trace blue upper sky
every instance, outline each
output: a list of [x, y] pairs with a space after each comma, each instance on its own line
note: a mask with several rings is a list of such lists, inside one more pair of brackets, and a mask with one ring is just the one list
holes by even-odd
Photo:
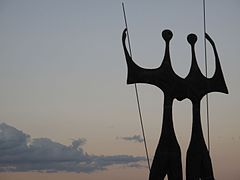
[[[45, 137], [64, 144], [71, 144], [72, 139], [84, 138], [88, 141], [84, 148], [89, 153], [99, 155], [110, 155], [125, 154], [139, 156], [144, 156], [143, 144], [126, 142], [116, 137], [133, 137], [141, 134], [133, 86], [126, 86], [126, 75], [127, 69], [121, 43], [121, 33], [125, 27], [124, 25], [121, 1], [110, 1], [44, 0], [40, 1], [34, 0], [0, 0], [0, 7], [0, 107], [0, 121], [21, 130], [35, 138]], [[239, 169], [235, 168], [240, 161], [238, 154], [240, 150], [239, 129], [240, 86], [239, 79], [240, 35], [240, 25], [239, 21], [240, 13], [240, 2], [236, 0], [214, 0], [206, 2], [206, 14], [207, 32], [212, 37], [216, 44], [225, 78], [230, 94], [210, 93], [210, 110], [212, 154], [217, 179], [224, 179], [223, 170], [228, 174], [234, 174], [232, 179], [239, 177]], [[199, 39], [196, 45], [197, 60], [202, 72], [204, 72], [203, 29], [203, 16], [202, 1], [185, 0], [140, 1], [125, 1], [134, 61], [143, 67], [149, 68], [158, 67], [163, 59], [165, 45], [161, 35], [162, 30], [171, 29], [174, 33], [170, 48], [172, 64], [176, 73], [183, 77], [187, 75], [190, 67], [191, 59], [190, 47], [186, 40], [187, 34], [196, 33]], [[139, 89], [150, 154], [152, 158], [156, 147], [161, 129], [163, 94], [160, 89], [147, 85], [139, 85]], [[188, 99], [182, 102], [174, 101], [174, 126], [184, 155], [189, 142], [191, 130], [191, 104]], [[211, 46], [207, 44], [209, 76], [214, 73], [214, 60]], [[202, 117], [204, 132], [206, 132], [205, 109], [205, 100], [202, 100]]]

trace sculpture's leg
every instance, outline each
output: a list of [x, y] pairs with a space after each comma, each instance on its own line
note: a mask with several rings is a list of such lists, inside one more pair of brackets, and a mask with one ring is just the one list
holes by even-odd
[[196, 103], [193, 103], [193, 115], [192, 134], [190, 144], [187, 152], [186, 171], [186, 179], [189, 180], [200, 180], [198, 179], [205, 180], [214, 180], [214, 178], [211, 160], [208, 149], [207, 148], [204, 139], [202, 131], [200, 116], [200, 101]]
[[190, 151], [188, 151], [187, 155], [187, 159], [186, 174], [187, 180], [200, 180], [198, 179], [205, 180], [214, 180], [213, 172], [212, 168], [211, 159], [209, 155], [208, 151], [195, 153]]
[[157, 149], [156, 150], [152, 165], [150, 172], [149, 180], [163, 180], [166, 175], [168, 176], [168, 180], [182, 180], [182, 172], [181, 155], [181, 151], [176, 138], [173, 125], [172, 114], [172, 107], [173, 99], [165, 96], [164, 103], [163, 122], [162, 127], [162, 131]]
[[168, 153], [158, 151], [157, 149], [152, 163], [152, 164], [150, 172], [149, 180], [164, 180], [164, 178], [167, 174], [168, 168], [167, 169], [168, 165], [167, 166], [168, 162]]

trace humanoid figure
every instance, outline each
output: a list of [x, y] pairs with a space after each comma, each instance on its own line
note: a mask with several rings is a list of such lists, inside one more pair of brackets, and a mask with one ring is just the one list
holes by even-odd
[[159, 180], [164, 179], [165, 176], [168, 175], [169, 180], [182, 180], [182, 172], [181, 155], [181, 151], [175, 135], [173, 124], [172, 111], [172, 106], [175, 95], [174, 93], [183, 80], [183, 79], [176, 75], [172, 68], [170, 58], [169, 47], [170, 41], [173, 35], [171, 31], [167, 30], [163, 31], [162, 35], [165, 41], [166, 45], [165, 51], [165, 55], [161, 66], [155, 69], [145, 69], [140, 67], [134, 63], [128, 52], [125, 44], [126, 34], [126, 30], [125, 28], [122, 38], [124, 50], [128, 67], [128, 77], [127, 82], [128, 84], [139, 83], [146, 83], [154, 85], [158, 87], [162, 90], [164, 94], [163, 117], [162, 130], [158, 145], [157, 147], [152, 165], [149, 180]]
[[191, 46], [192, 56], [192, 62], [189, 74], [187, 76], [185, 79], [188, 87], [188, 93], [187, 98], [191, 99], [192, 105], [192, 114], [193, 119], [192, 126], [192, 131], [190, 143], [187, 151], [186, 170], [186, 180], [214, 180], [213, 170], [210, 155], [204, 140], [201, 123], [200, 108], [201, 99], [208, 93], [216, 91], [224, 93], [228, 93], [227, 86], [226, 86], [218, 56], [217, 51], [215, 45], [213, 41], [208, 34], [205, 35], [207, 40], [209, 41], [213, 48], [215, 57], [215, 66], [216, 66], [214, 75], [210, 78], [206, 78], [201, 72], [197, 64], [195, 53], [195, 44], [197, 40], [197, 36], [193, 34], [189, 34], [187, 39]]
[[163, 180], [167, 174], [169, 180], [182, 180], [181, 151], [174, 131], [172, 113], [172, 106], [174, 98], [180, 101], [186, 98], [190, 99], [193, 105], [193, 113], [192, 134], [190, 144], [187, 153], [186, 176], [188, 180], [208, 179], [213, 180], [214, 179], [211, 161], [208, 150], [205, 143], [202, 131], [200, 115], [200, 102], [203, 96], [214, 91], [228, 93], [221, 68], [216, 48], [214, 43], [210, 37], [206, 34], [206, 38], [211, 44], [214, 49], [216, 70], [212, 78], [207, 78], [203, 76], [197, 64], [194, 47], [197, 40], [197, 36], [193, 34], [190, 34], [187, 39], [191, 46], [192, 58], [192, 63], [189, 74], [184, 78], [179, 77], [173, 70], [171, 64], [169, 48], [170, 41], [173, 35], [170, 30], [165, 30], [161, 33], [166, 45], [164, 58], [160, 67], [153, 69], [146, 69], [138, 66], [132, 59], [129, 54], [125, 43], [127, 30], [125, 29], [122, 35], [122, 41], [128, 69], [127, 84], [142, 83], [146, 83], [154, 85], [160, 88], [164, 94], [164, 98], [162, 130], [151, 168], [150, 173], [149, 180]]

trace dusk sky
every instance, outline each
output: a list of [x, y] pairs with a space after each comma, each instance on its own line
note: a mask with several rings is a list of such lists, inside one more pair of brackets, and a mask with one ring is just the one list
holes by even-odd
[[[145, 154], [135, 95], [134, 86], [126, 84], [127, 68], [121, 42], [121, 35], [125, 27], [121, 5], [122, 1], [118, 0], [0, 0], [0, 82], [1, 86], [0, 95], [0, 180], [37, 180], [43, 179], [60, 180], [64, 179], [101, 180], [111, 179], [118, 180], [147, 180], [149, 173], [145, 159]], [[240, 20], [240, 0], [206, 0], [206, 16], [207, 32], [215, 42], [223, 71], [229, 94], [215, 93], [209, 94], [210, 128], [211, 156], [216, 180], [240, 180], [240, 174], [240, 64]], [[146, 68], [158, 67], [162, 61], [165, 48], [161, 33], [164, 29], [172, 29], [173, 35], [170, 46], [171, 59], [174, 70], [180, 76], [185, 78], [189, 71], [191, 60], [190, 46], [186, 39], [188, 34], [195, 33], [198, 37], [196, 48], [196, 54], [199, 67], [205, 73], [204, 64], [203, 11], [202, 0], [161, 0], [157, 1], [131, 0], [124, 2], [127, 14], [128, 23], [134, 61], [139, 65]], [[161, 131], [163, 102], [163, 92], [156, 87], [140, 83], [138, 87], [150, 159], [152, 161]], [[174, 100], [173, 110], [174, 126], [178, 141], [181, 147], [183, 171], [185, 170], [187, 148], [190, 140], [192, 117], [190, 100], [186, 99], [181, 101]], [[209, 77], [213, 75], [215, 68], [213, 52], [211, 46], [207, 42], [207, 49]], [[202, 114], [202, 126], [207, 143], [206, 104], [205, 98], [201, 102]]]

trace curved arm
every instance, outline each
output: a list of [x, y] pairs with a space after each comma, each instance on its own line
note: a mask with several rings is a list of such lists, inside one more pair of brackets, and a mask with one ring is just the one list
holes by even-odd
[[211, 38], [206, 32], [205, 34], [205, 38], [209, 41], [211, 45], [215, 47], [215, 43], [214, 42]]
[[141, 71], [141, 68], [133, 62], [132, 58], [129, 53], [126, 46], [126, 38], [127, 28], [125, 28], [122, 34], [122, 43], [124, 51], [125, 56], [128, 69], [127, 82], [127, 84], [130, 84], [139, 83], [140, 79], [138, 78]]
[[212, 47], [214, 52], [215, 60], [215, 68], [216, 66], [215, 72], [212, 78], [208, 79], [210, 80], [209, 87], [210, 87], [209, 92], [214, 91], [219, 91], [228, 94], [228, 90], [225, 82], [222, 70], [216, 47], [214, 42], [211, 38], [206, 32], [205, 34], [205, 38], [208, 40]]
[[129, 53], [126, 46], [126, 37], [127, 29], [124, 29], [123, 33], [122, 34], [122, 43], [124, 51], [127, 64], [128, 70], [127, 80], [127, 84], [142, 83], [147, 83], [155, 85], [157, 85], [155, 82], [156, 77], [157, 69], [146, 69], [139, 66], [132, 60], [132, 58]]
[[127, 61], [128, 63], [128, 59], [132, 59], [131, 58], [126, 47], [125, 40], [126, 42], [126, 36], [127, 28], [125, 28], [122, 34], [122, 42], [125, 55]]
[[222, 72], [220, 63], [216, 47], [214, 42], [211, 38], [207, 33], [205, 33], [205, 37], [209, 42], [212, 46], [214, 52], [215, 58], [215, 63], [216, 69], [215, 70], [215, 74], [218, 73]]
[[126, 46], [126, 38], [127, 28], [125, 28], [122, 34], [122, 43], [123, 47], [126, 60], [128, 68], [128, 72], [133, 70], [129, 70], [131, 69], [136, 69], [134, 70], [141, 68], [133, 62], [132, 58], [129, 53]]

